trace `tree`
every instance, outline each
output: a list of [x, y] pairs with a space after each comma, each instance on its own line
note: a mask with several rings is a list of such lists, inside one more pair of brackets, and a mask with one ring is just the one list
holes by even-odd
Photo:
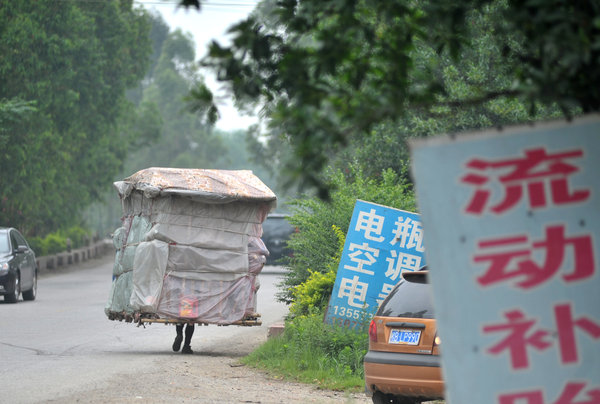
[[[127, 176], [141, 169], [151, 166], [190, 168], [211, 168], [217, 160], [226, 153], [219, 136], [215, 133], [187, 108], [185, 100], [195, 83], [202, 81], [195, 59], [195, 47], [191, 35], [178, 30], [164, 33], [162, 29], [165, 23], [160, 15], [152, 15], [152, 32], [159, 32], [153, 36], [153, 48], [159, 51], [154, 55], [153, 67], [149, 72], [139, 90], [141, 96], [138, 111], [146, 110], [149, 118], [153, 117], [154, 123], [150, 126], [157, 130], [156, 136], [151, 138], [146, 137], [144, 143], [137, 144], [128, 156], [121, 174]], [[142, 120], [137, 127], [141, 125], [152, 121]]]
[[[426, 1], [392, 0], [378, 1], [356, 0], [267, 0], [248, 18], [230, 29], [234, 37], [232, 45], [224, 48], [214, 41], [203, 63], [215, 69], [219, 79], [228, 84], [238, 103], [259, 105], [268, 121], [269, 136], [284, 136], [294, 148], [296, 159], [289, 162], [288, 169], [305, 183], [327, 192], [319, 174], [328, 161], [328, 155], [353, 138], [367, 135], [377, 124], [396, 121], [405, 116], [408, 107], [434, 113], [449, 113], [448, 108], [476, 107], [493, 100], [508, 102], [517, 99], [527, 102], [531, 113], [540, 105], [558, 105], [566, 115], [577, 111], [597, 111], [600, 106], [600, 73], [596, 67], [600, 58], [600, 0], [578, 2], [523, 0], [437, 0]], [[488, 82], [470, 87], [467, 92], [453, 91], [445, 85], [440, 62], [448, 58], [457, 61], [474, 50], [481, 36], [468, 22], [473, 13], [490, 16], [488, 36], [494, 45], [494, 59], [510, 74], [504, 82]], [[196, 95], [210, 108], [212, 98], [205, 92], [197, 91]], [[181, 5], [201, 7], [200, 0], [184, 0]], [[433, 50], [428, 59], [421, 58], [420, 53], [423, 48]]]
[[120, 129], [131, 111], [124, 92], [134, 86], [143, 76], [149, 60], [148, 21], [143, 11], [134, 9], [132, 0], [113, 0], [98, 2], [45, 1], [34, 2], [0, 2], [0, 90], [0, 99], [19, 100], [35, 105], [36, 111], [13, 123], [5, 133], [7, 147], [1, 149], [0, 168], [2, 174], [0, 188], [0, 208], [2, 222], [19, 227], [27, 234], [39, 234], [77, 223], [80, 210], [96, 198], [120, 167], [134, 135]]

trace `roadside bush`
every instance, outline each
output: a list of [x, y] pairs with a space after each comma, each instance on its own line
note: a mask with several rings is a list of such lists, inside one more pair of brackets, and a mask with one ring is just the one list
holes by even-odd
[[36, 255], [37, 256], [41, 256], [46, 255], [43, 250], [42, 244], [43, 244], [43, 237], [39, 237], [35, 236], [37, 237], [29, 237], [27, 240], [30, 246], [34, 251]]
[[61, 230], [49, 234], [44, 237], [30, 237], [28, 241], [37, 256], [42, 256], [56, 254], [67, 250], [67, 239], [71, 239], [71, 248], [79, 248], [86, 245], [90, 237], [90, 232], [78, 226], [74, 226], [65, 230]]
[[323, 273], [309, 270], [310, 274], [307, 280], [294, 288], [293, 295], [294, 298], [289, 311], [291, 317], [302, 315], [306, 315], [316, 310], [323, 312], [328, 304], [336, 278], [337, 270], [343, 250], [345, 241], [345, 234], [336, 225], [332, 225], [332, 229], [336, 235], [338, 240], [338, 249], [335, 256], [327, 262], [327, 272]]
[[292, 213], [288, 221], [299, 230], [291, 236], [288, 246], [293, 252], [293, 256], [285, 259], [288, 270], [279, 286], [278, 299], [289, 304], [294, 301], [294, 292], [297, 286], [303, 283], [310, 277], [312, 272], [326, 273], [333, 268], [337, 271], [336, 255], [339, 249], [338, 238], [332, 226], [336, 226], [343, 234], [347, 233], [356, 199], [359, 199], [400, 209], [416, 212], [415, 196], [410, 184], [406, 184], [393, 170], [384, 170], [380, 178], [365, 178], [361, 171], [351, 169], [353, 175], [347, 175], [339, 170], [332, 173], [330, 177], [333, 188], [329, 202], [315, 198], [295, 199], [289, 203]]
[[58, 253], [66, 250], [66, 238], [57, 233], [51, 233], [45, 237], [42, 241], [42, 251], [40, 255], [49, 255]]
[[317, 383], [323, 388], [341, 390], [361, 391], [364, 387], [364, 381], [363, 358], [368, 348], [368, 337], [366, 332], [357, 333], [340, 327], [328, 325], [323, 322], [323, 313], [316, 311], [306, 315], [298, 316], [286, 322], [284, 333], [280, 337], [272, 338], [244, 359], [244, 363], [274, 372], [289, 378], [309, 383]]
[[79, 226], [74, 226], [67, 229], [63, 232], [61, 232], [65, 238], [69, 238], [72, 244], [72, 248], [78, 248], [86, 246], [92, 234], [87, 230]]

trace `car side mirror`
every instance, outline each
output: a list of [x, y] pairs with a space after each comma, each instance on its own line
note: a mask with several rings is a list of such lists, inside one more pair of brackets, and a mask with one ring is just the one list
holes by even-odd
[[24, 253], [28, 251], [28, 247], [23, 245], [19, 245], [15, 251], [17, 253]]

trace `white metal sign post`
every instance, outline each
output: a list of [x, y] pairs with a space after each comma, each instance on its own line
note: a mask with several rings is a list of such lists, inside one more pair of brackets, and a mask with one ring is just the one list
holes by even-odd
[[412, 143], [413, 170], [422, 220], [436, 313], [442, 344], [442, 360], [448, 403], [545, 404], [600, 404], [600, 116], [591, 116], [569, 123], [563, 122], [524, 127], [508, 130]]

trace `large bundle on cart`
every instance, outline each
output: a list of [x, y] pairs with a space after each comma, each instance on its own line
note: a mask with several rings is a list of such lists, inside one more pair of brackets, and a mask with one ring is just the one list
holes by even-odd
[[109, 319], [143, 322], [183, 322], [228, 325], [258, 325], [256, 307], [257, 276], [264, 265], [268, 253], [261, 239], [263, 221], [276, 204], [276, 195], [250, 171], [159, 168], [148, 168], [114, 184], [119, 194], [123, 209], [122, 226], [114, 232], [113, 239], [116, 250], [112, 287], [105, 311]]

